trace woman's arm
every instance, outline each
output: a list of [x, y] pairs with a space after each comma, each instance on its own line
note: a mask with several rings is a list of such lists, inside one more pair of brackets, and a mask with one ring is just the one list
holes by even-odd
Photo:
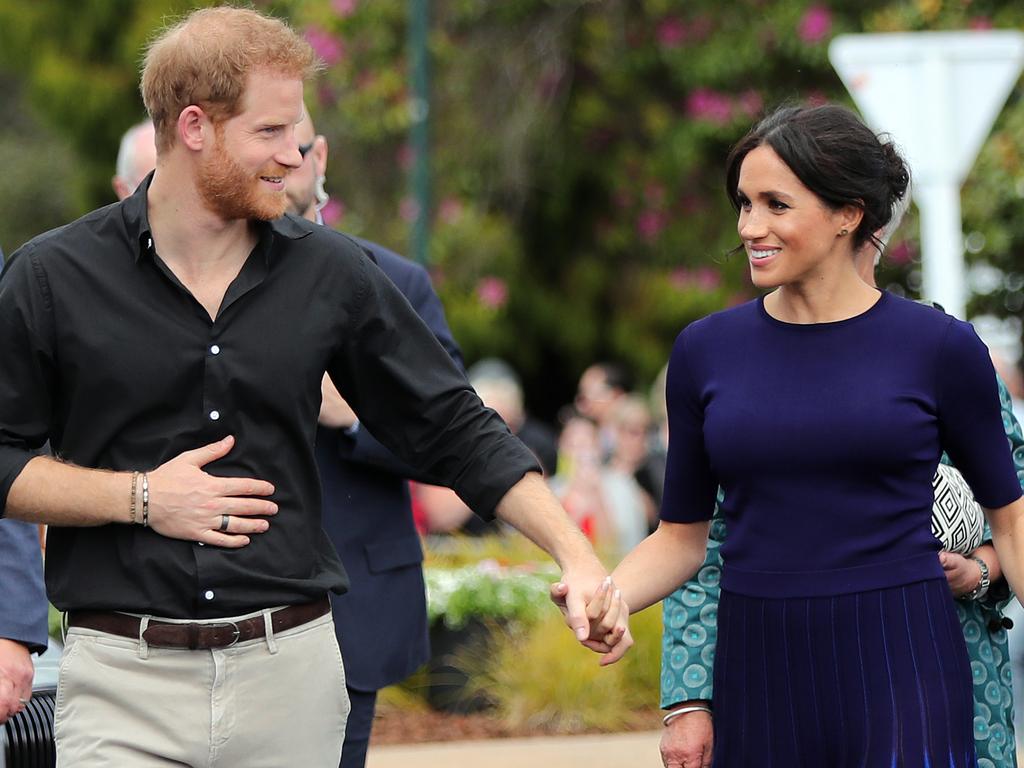
[[[1005, 577], [1013, 592], [1019, 595], [1024, 584], [1024, 496], [1009, 504], [996, 509], [985, 509], [993, 537], [993, 542], [998, 559], [997, 568], [1001, 568], [1002, 576]], [[991, 571], [993, 564], [987, 562]], [[992, 576], [992, 581], [997, 580]]]
[[612, 577], [631, 613], [642, 610], [664, 598], [695, 574], [704, 561], [710, 520], [691, 523], [673, 523], [662, 520], [657, 530], [649, 536], [630, 552], [613, 572]]
[[1003, 576], [998, 556], [992, 543], [986, 542], [966, 556], [953, 552], [944, 551], [940, 553], [940, 561], [954, 597], [959, 598], [969, 594], [979, 587], [982, 577], [981, 567], [974, 559], [982, 559], [988, 568], [990, 584], [995, 585]]

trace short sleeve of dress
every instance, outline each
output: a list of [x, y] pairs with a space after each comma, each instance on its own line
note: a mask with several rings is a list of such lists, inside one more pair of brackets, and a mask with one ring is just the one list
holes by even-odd
[[688, 328], [677, 337], [670, 359], [666, 387], [666, 397], [669, 437], [664, 493], [660, 514], [661, 520], [682, 523], [710, 520], [713, 515], [718, 482], [712, 471], [704, 440], [704, 406], [701, 392], [696, 383], [693, 367], [694, 362], [688, 354]]
[[968, 482], [978, 502], [985, 507], [998, 508], [1013, 502], [1022, 496], [1003, 422], [996, 376], [988, 351], [969, 324], [953, 319], [950, 323], [938, 360], [938, 414], [941, 445]]

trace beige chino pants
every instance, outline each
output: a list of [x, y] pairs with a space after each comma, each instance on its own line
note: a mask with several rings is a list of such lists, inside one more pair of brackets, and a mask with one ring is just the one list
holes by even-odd
[[335, 636], [331, 613], [305, 624], [273, 635], [217, 650], [186, 650], [155, 648], [147, 643], [73, 626], [68, 632], [60, 670], [55, 719], [58, 768], [291, 768], [338, 768], [349, 706], [340, 651]]

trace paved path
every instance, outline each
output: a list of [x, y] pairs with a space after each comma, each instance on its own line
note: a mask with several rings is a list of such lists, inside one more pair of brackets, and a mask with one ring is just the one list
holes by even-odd
[[[374, 747], [369, 750], [366, 768], [525, 768], [662, 768], [658, 747], [661, 731], [635, 733], [583, 736], [485, 740]], [[1019, 753], [1019, 759], [1024, 766], [1024, 748]]]
[[649, 732], [565, 737], [546, 737], [449, 742], [412, 745], [383, 746], [370, 748], [366, 768], [509, 768], [630, 768], [662, 768], [658, 748], [660, 731]]

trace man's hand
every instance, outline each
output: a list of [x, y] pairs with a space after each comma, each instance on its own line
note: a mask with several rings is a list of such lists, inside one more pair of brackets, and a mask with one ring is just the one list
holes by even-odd
[[24, 645], [14, 641], [0, 638], [0, 725], [24, 709], [26, 703], [31, 697], [34, 668], [30, 653]]
[[[671, 719], [665, 728], [661, 738], [660, 747], [664, 768], [710, 768], [712, 762], [713, 728], [711, 715], [703, 711], [695, 711], [679, 715]], [[694, 703], [687, 702], [679, 706]]]
[[978, 586], [982, 577], [980, 566], [973, 560], [956, 553], [942, 550], [938, 556], [953, 595], [958, 598], [970, 593]]
[[[251, 543], [248, 534], [264, 533], [269, 527], [268, 521], [252, 517], [275, 515], [278, 508], [274, 502], [259, 497], [274, 494], [274, 486], [266, 481], [250, 478], [217, 477], [202, 471], [203, 466], [228, 454], [234, 445], [234, 437], [228, 436], [220, 441], [181, 454], [149, 473], [150, 501], [149, 525], [158, 533], [168, 537], [230, 548], [239, 548]], [[227, 529], [221, 530], [226, 515]]]
[[[587, 613], [587, 603], [595, 600], [607, 574], [584, 535], [568, 517], [540, 475], [535, 472], [528, 472], [503, 496], [496, 509], [496, 516], [514, 527], [551, 555], [562, 568], [562, 581], [551, 588], [551, 598], [562, 611], [568, 624], [578, 639], [586, 645], [590, 642], [593, 623]], [[615, 662], [632, 643], [627, 624], [628, 610], [622, 610], [621, 597], [616, 601], [613, 594], [612, 605], [604, 612], [618, 617], [610, 633], [611, 643], [601, 643], [602, 652], [608, 653], [601, 664]], [[603, 606], [608, 593], [602, 593], [600, 597]]]
[[341, 395], [327, 374], [324, 374], [321, 385], [322, 399], [318, 421], [321, 426], [337, 429], [349, 429], [355, 424], [357, 419], [356, 414]]
[[582, 645], [596, 652], [604, 654], [599, 662], [601, 666], [616, 663], [634, 643], [628, 627], [629, 610], [622, 598], [619, 590], [615, 589], [610, 577], [605, 577], [589, 601], [582, 606], [582, 621], [579, 617], [579, 604], [582, 600], [581, 591], [575, 592], [565, 579], [551, 586], [550, 597], [566, 617], [566, 621]]

